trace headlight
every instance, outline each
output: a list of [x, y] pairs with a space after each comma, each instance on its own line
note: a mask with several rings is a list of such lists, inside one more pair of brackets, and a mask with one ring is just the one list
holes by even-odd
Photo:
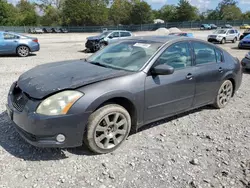
[[249, 59], [250, 59], [250, 52], [248, 53], [247, 53], [245, 57]]
[[82, 93], [77, 91], [65, 91], [58, 93], [49, 97], [42, 102], [38, 107], [36, 111], [39, 114], [51, 116], [66, 114], [68, 114], [67, 113], [75, 102], [81, 97], [85, 94]]

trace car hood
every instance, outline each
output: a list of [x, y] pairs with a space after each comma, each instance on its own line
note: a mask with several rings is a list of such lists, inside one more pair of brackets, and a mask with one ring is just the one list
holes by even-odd
[[19, 77], [17, 84], [20, 89], [31, 97], [37, 99], [42, 99], [47, 96], [62, 90], [71, 89], [75, 89], [82, 86], [100, 81], [122, 76], [132, 74], [132, 72], [107, 68], [91, 64], [83, 60], [78, 60], [74, 61], [69, 61], [59, 62], [41, 65], [34, 68], [26, 72]]
[[99, 36], [94, 36], [90, 37], [87, 37], [87, 40], [99, 40], [103, 39]]

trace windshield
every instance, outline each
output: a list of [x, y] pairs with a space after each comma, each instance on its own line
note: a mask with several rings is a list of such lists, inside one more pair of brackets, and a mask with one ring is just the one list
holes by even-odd
[[112, 32], [104, 32], [98, 36], [101, 38], [104, 38], [109, 34]]
[[227, 30], [217, 30], [213, 33], [216, 34], [226, 34], [227, 32]]
[[246, 36], [245, 35], [244, 39], [250, 39], [250, 34]]
[[158, 49], [164, 44], [150, 41], [136, 41], [132, 40], [134, 41], [124, 41], [119, 43], [115, 43], [111, 45], [109, 45], [102, 50], [97, 52], [87, 59], [88, 62], [101, 66], [117, 69], [125, 70], [130, 71], [139, 71], [143, 66], [157, 50]]

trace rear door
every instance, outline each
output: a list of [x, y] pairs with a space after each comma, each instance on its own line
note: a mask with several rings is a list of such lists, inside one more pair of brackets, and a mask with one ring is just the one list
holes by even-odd
[[194, 102], [194, 106], [199, 107], [197, 106], [202, 106], [207, 104], [213, 102], [217, 94], [218, 89], [220, 85], [220, 80], [222, 79], [223, 75], [223, 69], [221, 61], [221, 56], [220, 51], [216, 50], [216, 48], [206, 43], [200, 42], [195, 42], [193, 41], [192, 43], [195, 60], [196, 74], [196, 85]]
[[125, 32], [120, 32], [120, 38], [122, 39], [126, 38], [131, 37], [131, 33], [129, 32], [127, 32], [123, 31]]
[[3, 33], [4, 45], [5, 43], [3, 53], [14, 53], [16, 50], [20, 37], [11, 33]]
[[233, 31], [232, 29], [228, 31], [228, 32], [227, 40], [231, 40], [230, 41], [234, 40], [236, 34], [234, 30]]

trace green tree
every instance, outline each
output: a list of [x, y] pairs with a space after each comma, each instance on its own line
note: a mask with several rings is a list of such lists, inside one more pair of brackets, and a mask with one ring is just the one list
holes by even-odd
[[142, 1], [138, 0], [134, 0], [133, 2], [132, 0], [132, 8], [130, 20], [131, 20], [133, 24], [141, 24], [152, 23], [153, 21], [153, 15], [151, 7], [147, 2]]
[[177, 19], [180, 21], [187, 21], [196, 20], [198, 17], [198, 9], [190, 4], [188, 0], [180, 0], [178, 4], [176, 14], [177, 12]]
[[22, 0], [17, 4], [18, 14], [18, 16], [17, 21], [18, 25], [28, 25], [26, 26], [38, 25], [39, 17], [37, 13], [36, 14], [36, 9], [35, 4], [29, 3], [28, 1]]
[[160, 10], [160, 18], [166, 21], [175, 21], [177, 18], [177, 7], [174, 5], [167, 5], [163, 6]]
[[221, 16], [223, 20], [238, 20], [242, 18], [242, 13], [240, 9], [240, 8], [235, 5], [228, 5], [223, 7], [222, 6], [221, 12]]
[[15, 7], [11, 4], [10, 4], [5, 0], [0, 0], [0, 25], [4, 25], [5, 26], [10, 25], [8, 26], [15, 25], [15, 21], [17, 16], [17, 11]]
[[61, 20], [60, 11], [56, 8], [53, 6], [49, 5], [45, 7], [44, 14], [41, 19], [41, 25], [48, 26], [56, 26], [61, 25]]
[[248, 11], [243, 14], [242, 15], [242, 19], [250, 20], [250, 11]]
[[208, 10], [207, 13], [207, 19], [210, 20], [219, 20], [220, 19], [220, 15], [219, 11], [215, 10]]
[[112, 5], [109, 10], [109, 18], [112, 20], [115, 25], [122, 24], [128, 24], [130, 21], [130, 15], [132, 10], [132, 6], [129, 0], [114, 0], [114, 1]]
[[107, 6], [108, 4], [107, 0], [65, 0], [65, 1], [62, 6], [63, 23], [69, 25], [79, 26], [86, 25], [101, 25], [106, 23], [108, 19], [108, 10]]

